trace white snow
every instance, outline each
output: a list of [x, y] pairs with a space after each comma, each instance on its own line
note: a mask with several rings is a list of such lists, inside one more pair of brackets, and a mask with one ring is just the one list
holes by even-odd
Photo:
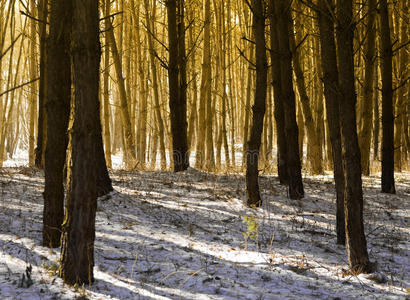
[[[409, 239], [410, 172], [396, 173], [396, 196], [379, 193], [380, 181], [378, 176], [364, 177], [365, 212], [364, 217], [370, 258], [377, 263], [377, 272], [372, 274], [349, 275], [344, 247], [335, 244], [335, 203], [334, 188], [331, 175], [313, 177], [305, 176], [304, 181], [307, 196], [302, 201], [293, 201], [286, 198], [286, 190], [275, 177], [261, 176], [260, 183], [264, 204], [261, 209], [250, 209], [244, 206], [244, 179], [241, 174], [215, 175], [192, 169], [176, 174], [169, 172], [129, 172], [118, 170], [111, 173], [116, 191], [99, 199], [96, 224], [95, 259], [95, 283], [90, 287], [69, 287], [55, 274], [60, 250], [41, 247], [43, 173], [23, 166], [17, 162], [6, 162], [7, 168], [0, 169], [0, 299], [72, 299], [82, 296], [92, 299], [335, 299], [407, 299], [410, 286], [409, 269], [410, 244]], [[31, 285], [21, 278], [28, 265], [32, 266]], [[256, 224], [257, 231], [252, 233], [252, 223]]]

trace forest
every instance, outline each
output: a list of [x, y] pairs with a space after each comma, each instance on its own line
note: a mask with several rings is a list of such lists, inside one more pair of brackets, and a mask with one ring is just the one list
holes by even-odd
[[409, 0], [97, 0], [0, 0], [0, 299], [407, 299], [410, 294], [410, 200], [410, 142], [409, 23]]

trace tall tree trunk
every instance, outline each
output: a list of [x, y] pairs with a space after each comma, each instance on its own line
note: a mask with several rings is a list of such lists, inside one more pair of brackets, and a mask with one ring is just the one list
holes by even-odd
[[169, 72], [169, 100], [171, 120], [171, 124], [173, 151], [173, 168], [175, 172], [184, 171], [189, 167], [187, 136], [186, 103], [186, 91], [187, 87], [186, 78], [186, 65], [185, 42], [184, 9], [184, 0], [168, 0], [166, 3], [167, 7], [168, 21], [169, 57], [168, 74]]
[[339, 87], [341, 94], [340, 106], [342, 147], [345, 181], [345, 213], [346, 247], [348, 259], [350, 268], [356, 272], [369, 271], [369, 262], [363, 222], [363, 198], [361, 172], [360, 151], [358, 141], [356, 125], [356, 112], [355, 108], [356, 102], [354, 67], [353, 39], [354, 35], [353, 8], [353, 0], [337, 0], [337, 17], [338, 25], [336, 29], [337, 45], [337, 58], [339, 69]]
[[394, 170], [394, 123], [393, 100], [392, 77], [392, 58], [393, 54], [390, 33], [389, 17], [388, 13], [387, 0], [380, 0], [380, 27], [381, 55], [382, 99], [382, 169], [382, 192], [394, 194], [395, 193]]
[[290, 1], [275, 2], [275, 8], [277, 19], [277, 32], [280, 60], [281, 86], [281, 100], [283, 101], [284, 111], [286, 142], [286, 157], [288, 176], [289, 197], [292, 199], [300, 199], [304, 197], [304, 191], [301, 172], [301, 163], [299, 155], [298, 134], [298, 128], [296, 120], [295, 94], [293, 89], [292, 74], [292, 54], [290, 50], [290, 45], [289, 40], [291, 32], [289, 27], [290, 10]]
[[[196, 148], [195, 167], [201, 169], [205, 167], [205, 160], [206, 142], [207, 138], [206, 134], [207, 130], [207, 116], [206, 112], [207, 108], [208, 94], [210, 95], [211, 91], [211, 54], [210, 45], [211, 15], [210, 0], [205, 0], [204, 3], [204, 16], [205, 14], [204, 29], [202, 67], [201, 81], [200, 88], [200, 100], [198, 114], [199, 117], [198, 122], [198, 127]], [[201, 138], [199, 137], [205, 133], [205, 137]]]
[[97, 204], [96, 147], [95, 138], [101, 137], [98, 124], [99, 118], [99, 104], [98, 97], [100, 53], [98, 1], [90, 0], [73, 0], [73, 6], [72, 41], [71, 45], [73, 68], [75, 107], [73, 129], [71, 134], [72, 148], [71, 160], [69, 164], [69, 175], [65, 218], [62, 228], [62, 244], [59, 274], [67, 284], [91, 284], [94, 279], [93, 273], [94, 259], [95, 219]]
[[366, 46], [364, 55], [365, 65], [365, 75], [363, 91], [363, 100], [360, 102], [361, 106], [359, 111], [361, 112], [360, 121], [360, 128], [359, 143], [361, 154], [362, 171], [364, 175], [370, 175], [370, 150], [371, 142], [372, 124], [373, 102], [373, 95], [374, 97], [373, 89], [374, 85], [375, 55], [376, 33], [375, 23], [376, 13], [376, 8], [377, 4], [376, 0], [368, 0], [368, 15], [366, 29], [367, 33]]
[[160, 143], [161, 167], [162, 171], [166, 169], [165, 139], [164, 130], [164, 125], [163, 120], [160, 109], [159, 91], [158, 80], [157, 67], [155, 59], [155, 55], [156, 51], [152, 35], [156, 34], [155, 33], [155, 27], [154, 29], [156, 15], [155, 14], [156, 9], [155, 0], [152, 10], [152, 14], [150, 19], [149, 12], [149, 5], [148, 0], [144, 0], [145, 8], [145, 12], [146, 22], [150, 32], [148, 35], [148, 42], [150, 54], [150, 63], [152, 74], [152, 86], [154, 94], [154, 106], [156, 122], [157, 122], [159, 143]]
[[[308, 157], [310, 170], [313, 175], [322, 174], [323, 172], [323, 168], [322, 163], [323, 157], [320, 145], [318, 133], [316, 129], [312, 113], [312, 109], [313, 105], [310, 104], [310, 100], [307, 93], [304, 75], [304, 72], [301, 65], [300, 52], [296, 47], [296, 46], [293, 22], [292, 18], [288, 18], [289, 22], [290, 35], [289, 37], [292, 54], [293, 70], [295, 74], [297, 87], [298, 89], [303, 115], [304, 125], [306, 126], [306, 130], [308, 141], [310, 148], [309, 155]], [[300, 129], [303, 125], [303, 124], [299, 124]], [[298, 146], [303, 146], [303, 144]]]
[[189, 34], [188, 33], [189, 41], [188, 48], [191, 49], [191, 54], [189, 60], [190, 64], [188, 68], [190, 72], [191, 79], [189, 80], [191, 83], [191, 95], [187, 98], [191, 98], [190, 105], [189, 104], [190, 110], [188, 126], [188, 146], [189, 152], [188, 156], [190, 157], [191, 152], [194, 147], [196, 138], [197, 122], [198, 118], [197, 114], [198, 98], [198, 90], [197, 83], [198, 73], [196, 67], [196, 55], [197, 51], [195, 49], [195, 20], [194, 22], [195, 14], [195, 7], [191, 7], [188, 11], [188, 18], [194, 21], [188, 30]]
[[274, 114], [276, 125], [277, 151], [277, 167], [279, 180], [281, 184], [288, 184], [288, 178], [286, 158], [286, 139], [285, 128], [284, 109], [281, 94], [281, 80], [280, 65], [279, 44], [277, 30], [276, 31], [277, 23], [277, 17], [274, 5], [274, 1], [270, 1], [269, 15], [270, 21], [270, 37], [271, 51], [272, 77], [272, 84], [274, 92]]
[[342, 156], [341, 134], [340, 129], [340, 114], [339, 105], [342, 100], [338, 85], [339, 77], [337, 63], [335, 39], [334, 38], [334, 22], [330, 11], [325, 0], [319, 0], [318, 4], [321, 9], [318, 14], [318, 19], [320, 36], [321, 52], [321, 58], [323, 74], [323, 79], [327, 118], [332, 148], [332, 155], [336, 193], [336, 222], [337, 244], [345, 244], [345, 239], [344, 194], [344, 190], [345, 180], [343, 171]]
[[265, 39], [265, 23], [264, 6], [262, 0], [252, 0], [253, 24], [253, 28], [255, 40], [255, 45], [256, 49], [255, 53], [256, 59], [256, 81], [254, 103], [252, 107], [252, 124], [249, 142], [248, 143], [248, 150], [246, 154], [247, 163], [246, 176], [246, 184], [247, 206], [261, 206], [262, 200], [260, 196], [258, 180], [258, 166], [259, 152], [261, 144], [261, 138], [266, 104], [267, 84], [267, 63]]
[[[31, 86], [31, 91], [29, 109], [30, 113], [29, 128], [29, 166], [31, 167], [35, 166], [35, 129], [35, 118], [37, 114], [37, 82], [33, 82]], [[37, 73], [36, 44], [37, 39], [36, 36], [37, 35], [36, 28], [36, 20], [30, 20], [30, 34], [31, 38], [30, 45], [30, 54], [29, 67], [30, 79], [32, 80], [36, 78], [38, 74]], [[35, 1], [31, 0], [30, 3], [30, 7], [32, 16], [35, 17], [36, 10]]]
[[[140, 0], [136, 0], [136, 9], [133, 9], [134, 18], [135, 22], [135, 35], [137, 43], [136, 48], [136, 54], [137, 58], [136, 60], [138, 73], [139, 85], [139, 112], [137, 134], [137, 160], [140, 165], [142, 169], [145, 168], [146, 152], [147, 144], [147, 134], [148, 112], [148, 91], [147, 86], [148, 82], [147, 78], [145, 66], [145, 52], [142, 51], [144, 40], [142, 37], [141, 32], [140, 17], [141, 9]], [[131, 0], [132, 5], [135, 0]]]
[[133, 169], [136, 165], [136, 157], [134, 139], [134, 135], [131, 127], [131, 123], [129, 111], [128, 106], [128, 100], [126, 92], [125, 82], [123, 76], [122, 65], [115, 38], [113, 28], [111, 23], [111, 30], [106, 31], [110, 45], [114, 62], [117, 78], [119, 92], [120, 102], [120, 106], [122, 121], [125, 137], [125, 148], [127, 160], [126, 165], [128, 169]]
[[[243, 136], [242, 138], [243, 142], [242, 161], [243, 165], [245, 164], [246, 160], [246, 154], [248, 150], [249, 127], [250, 120], [251, 102], [252, 91], [253, 79], [253, 75], [250, 68], [247, 68], [248, 72], [247, 77], [247, 83], [245, 101], [244, 115]], [[255, 52], [253, 45], [249, 45], [249, 57], [253, 57]]]
[[43, 222], [43, 245], [52, 248], [60, 246], [61, 228], [64, 215], [64, 166], [66, 159], [66, 151], [68, 143], [67, 131], [70, 112], [71, 86], [70, 43], [71, 20], [72, 6], [71, 1], [51, 0], [51, 4], [49, 36], [47, 46], [48, 59], [47, 60], [47, 83], [48, 81], [46, 110], [48, 115], [47, 122], [47, 137], [45, 153], [45, 182], [44, 199]]
[[[46, 23], [42, 22], [39, 29], [40, 35], [40, 75], [39, 90], [38, 113], [38, 120], [37, 141], [37, 145], [35, 151], [35, 163], [36, 167], [40, 168], [44, 167], [45, 146], [46, 140], [46, 120], [47, 116], [46, 114], [46, 110], [47, 80], [46, 82], [47, 74], [46, 64], [47, 60], [47, 55], [46, 51], [47, 47], [47, 36]], [[47, 20], [48, 16], [48, 0], [40, 0], [38, 4], [38, 13], [39, 19], [43, 20]]]
[[[408, 61], [408, 49], [405, 47], [400, 50], [399, 57], [399, 78], [397, 94], [396, 107], [395, 129], [394, 144], [395, 145], [394, 162], [396, 171], [401, 171], [403, 166], [403, 162], [405, 162], [406, 152], [406, 147], [405, 132], [409, 126], [405, 126], [405, 120], [408, 122], [409, 114], [406, 114], [406, 88], [405, 84], [408, 79], [409, 74]], [[401, 21], [400, 32], [400, 45], [406, 45], [409, 41], [409, 26], [408, 1], [404, 0], [401, 3], [401, 17], [404, 19]], [[407, 106], [409, 106], [409, 100], [407, 100]], [[409, 94], [407, 94], [407, 98], [409, 98]]]
[[[104, 52], [104, 63], [103, 86], [103, 122], [103, 133], [105, 149], [105, 157], [108, 168], [112, 168], [111, 151], [110, 121], [110, 114], [109, 91], [109, 87], [110, 65], [110, 49], [109, 40], [107, 34], [106, 34], [104, 39], [105, 43]], [[107, 17], [110, 13], [110, 9], [111, 5], [110, 0], [104, 0], [105, 7], [104, 12]], [[105, 29], [106, 31], [110, 30], [110, 23], [108, 19], [105, 22]]]
[[380, 124], [380, 119], [379, 98], [379, 79], [378, 81], [379, 75], [379, 69], [376, 65], [376, 79], [374, 82], [375, 98], [374, 96], [373, 113], [374, 117], [373, 118], [374, 125], [373, 132], [373, 160], [378, 160], [380, 156], [379, 155], [379, 146]]

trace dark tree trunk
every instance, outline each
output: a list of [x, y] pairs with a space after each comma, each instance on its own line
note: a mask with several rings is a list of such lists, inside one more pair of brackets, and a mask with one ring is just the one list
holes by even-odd
[[375, 60], [376, 38], [376, 27], [375, 25], [377, 0], [368, 0], [368, 15], [366, 27], [367, 34], [365, 51], [364, 55], [365, 67], [365, 74], [363, 92], [363, 98], [361, 102], [361, 106], [359, 110], [361, 114], [359, 122], [360, 122], [360, 135], [359, 144], [361, 152], [362, 171], [364, 175], [370, 176], [370, 159], [371, 137], [372, 130], [373, 110], [374, 86]]
[[69, 49], [70, 45], [71, 15], [72, 6], [70, 1], [52, 0], [51, 5], [47, 68], [48, 83], [46, 111], [48, 116], [47, 121], [47, 137], [45, 153], [45, 181], [44, 200], [43, 223], [43, 245], [52, 248], [60, 246], [61, 228], [64, 215], [64, 166], [66, 158], [66, 152], [68, 141], [67, 132], [70, 110], [71, 88], [71, 70]]
[[334, 36], [334, 22], [326, 4], [326, 0], [319, 0], [318, 4], [321, 10], [318, 13], [318, 19], [320, 35], [321, 53], [323, 76], [324, 92], [326, 104], [326, 110], [331, 142], [335, 184], [336, 190], [336, 222], [337, 244], [345, 244], [344, 204], [344, 177], [342, 159], [342, 152], [340, 128], [340, 113], [339, 109], [340, 95], [338, 85], [338, 77], [339, 77], [337, 65], [336, 48]]
[[[375, 80], [374, 83], [375, 96], [373, 100], [374, 101], [373, 108], [374, 121], [373, 136], [373, 160], [379, 160], [379, 142], [380, 126], [380, 122], [379, 101], [379, 85], [378, 80]], [[378, 78], [378, 72], [379, 68], [377, 66], [376, 69], [376, 76], [374, 77]]]
[[184, 9], [184, 0], [168, 0], [166, 3], [167, 7], [168, 21], [169, 55], [168, 76], [169, 74], [169, 98], [173, 152], [173, 168], [175, 172], [184, 171], [189, 167], [188, 148], [187, 140], [186, 95], [187, 84], [186, 81], [186, 65], [185, 42]]
[[253, 28], [255, 40], [256, 52], [256, 85], [254, 103], [252, 107], [253, 116], [249, 142], [248, 143], [247, 159], [246, 180], [246, 184], [247, 206], [261, 206], [262, 202], [260, 195], [258, 181], [258, 164], [259, 152], [261, 144], [261, 137], [262, 133], [266, 102], [267, 84], [267, 63], [265, 39], [265, 20], [263, 2], [260, 0], [252, 0], [253, 16]]
[[285, 124], [283, 103], [281, 97], [281, 85], [280, 62], [278, 39], [276, 28], [277, 17], [275, 14], [274, 1], [270, 1], [269, 15], [270, 23], [270, 36], [272, 73], [272, 82], [274, 93], [274, 114], [276, 125], [277, 149], [277, 160], [278, 176], [281, 184], [288, 184], [288, 176], [286, 160], [286, 145]]
[[290, 199], [300, 199], [304, 197], [304, 191], [301, 172], [301, 163], [299, 154], [298, 135], [298, 128], [296, 120], [295, 96], [293, 88], [292, 65], [292, 54], [290, 50], [289, 37], [291, 33], [289, 32], [290, 5], [290, 1], [275, 1], [275, 11], [277, 18], [277, 25], [276, 32], [278, 39], [280, 61], [281, 85], [281, 98], [284, 107], [286, 144], [286, 160], [288, 172], [288, 177], [289, 195]]
[[95, 225], [95, 219], [97, 203], [97, 172], [96, 163], [97, 145], [94, 141], [101, 135], [99, 121], [99, 68], [100, 58], [98, 1], [90, 0], [73, 0], [73, 18], [71, 50], [74, 76], [74, 121], [71, 136], [72, 149], [71, 160], [69, 164], [69, 174], [66, 209], [66, 213], [63, 225], [61, 258], [59, 274], [67, 284], [90, 284], [93, 280]]
[[[47, 78], [47, 70], [46, 66], [47, 62], [47, 38], [46, 23], [42, 22], [40, 25], [40, 71], [39, 94], [38, 120], [37, 141], [37, 145], [35, 151], [35, 166], [42, 169], [44, 166], [45, 147], [46, 139], [46, 128], [47, 117], [46, 112]], [[40, 0], [38, 5], [39, 15], [40, 20], [47, 20], [48, 16], [48, 0]]]
[[367, 271], [369, 268], [369, 262], [363, 222], [363, 200], [361, 170], [361, 159], [358, 141], [356, 123], [356, 112], [355, 108], [356, 102], [354, 67], [353, 36], [354, 38], [354, 23], [352, 17], [352, 12], [353, 0], [337, 0], [337, 17], [338, 25], [336, 30], [337, 42], [337, 57], [339, 69], [339, 87], [341, 94], [340, 107], [341, 123], [342, 145], [345, 180], [345, 218], [346, 240], [346, 247], [349, 265], [351, 269], [357, 272]]
[[388, 9], [386, 0], [380, 0], [380, 30], [381, 52], [382, 102], [382, 179], [381, 177], [382, 192], [394, 194], [395, 193], [394, 170], [394, 124], [393, 101], [392, 76], [392, 58], [393, 54], [390, 33]]

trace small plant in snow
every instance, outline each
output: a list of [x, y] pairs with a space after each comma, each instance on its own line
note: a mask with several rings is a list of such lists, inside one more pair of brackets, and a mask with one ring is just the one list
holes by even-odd
[[30, 287], [33, 283], [32, 278], [31, 280], [32, 266], [30, 265], [26, 267], [25, 273], [23, 273], [19, 283], [19, 287], [22, 288], [26, 288]]
[[249, 215], [251, 216], [245, 215], [243, 217], [243, 221], [247, 224], [247, 228], [245, 232], [242, 232], [243, 237], [244, 235], [245, 247], [245, 252], [247, 249], [247, 241], [249, 237], [254, 238], [257, 240], [258, 234], [258, 223], [257, 223], [255, 215]]
[[57, 275], [59, 266], [57, 261], [51, 261], [49, 262], [43, 262], [42, 267], [48, 272], [50, 276], [55, 276]]

